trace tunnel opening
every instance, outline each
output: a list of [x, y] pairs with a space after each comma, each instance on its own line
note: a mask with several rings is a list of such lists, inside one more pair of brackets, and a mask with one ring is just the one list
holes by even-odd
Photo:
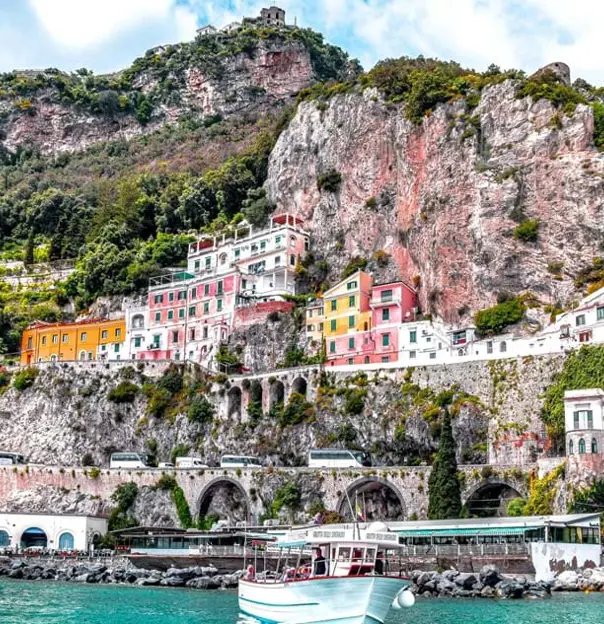
[[471, 494], [466, 503], [467, 510], [470, 517], [482, 518], [507, 516], [507, 506], [512, 499], [519, 498], [523, 496], [514, 488], [504, 483], [488, 483], [479, 487]]
[[237, 522], [250, 522], [250, 507], [247, 495], [242, 486], [234, 480], [226, 478], [220, 478], [208, 484], [200, 496], [198, 508], [200, 523], [209, 530], [214, 522], [220, 520], [227, 520], [231, 526], [235, 526]]
[[347, 522], [357, 518], [368, 522], [377, 521], [387, 521], [404, 520], [406, 516], [405, 504], [401, 495], [394, 486], [381, 479], [369, 477], [358, 482], [349, 487], [346, 496], [345, 492], [341, 498], [338, 508], [338, 512]]
[[281, 381], [274, 381], [270, 387], [270, 404], [269, 409], [273, 410], [271, 409], [282, 407], [284, 403], [285, 394], [285, 390], [284, 385]]

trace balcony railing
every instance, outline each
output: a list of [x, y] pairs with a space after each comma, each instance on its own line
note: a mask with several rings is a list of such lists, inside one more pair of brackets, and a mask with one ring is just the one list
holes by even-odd
[[376, 307], [384, 305], [397, 304], [401, 304], [402, 298], [400, 294], [393, 295], [384, 297], [372, 297], [370, 300], [370, 307]]

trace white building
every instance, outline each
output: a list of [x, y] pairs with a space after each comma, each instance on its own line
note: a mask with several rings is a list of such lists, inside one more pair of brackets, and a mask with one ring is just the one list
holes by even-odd
[[204, 26], [196, 30], [198, 36], [202, 36], [213, 35], [217, 33], [217, 29], [212, 25], [208, 24], [209, 25]]
[[568, 458], [591, 461], [599, 460], [602, 455], [604, 439], [604, 391], [600, 389], [586, 389], [580, 390], [566, 391], [564, 397], [566, 444]]
[[75, 550], [84, 552], [89, 550], [93, 544], [97, 540], [107, 532], [107, 519], [102, 517], [66, 514], [14, 513], [0, 512], [0, 547], [13, 549], [36, 548], [63, 551]]
[[220, 31], [226, 33], [230, 33], [234, 32], [238, 30], [242, 27], [242, 23], [235, 21], [234, 21], [227, 24], [220, 29]]

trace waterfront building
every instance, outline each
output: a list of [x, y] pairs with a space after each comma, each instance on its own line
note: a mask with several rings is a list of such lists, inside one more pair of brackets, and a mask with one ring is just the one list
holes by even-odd
[[126, 332], [125, 319], [110, 320], [106, 319], [90, 319], [83, 321], [68, 323], [49, 323], [41, 321], [35, 321], [23, 332], [21, 344], [21, 357], [20, 362], [22, 366], [43, 362], [107, 360], [121, 360], [125, 355], [124, 343]]
[[570, 468], [587, 468], [600, 475], [604, 467], [604, 391], [600, 388], [565, 391], [564, 398], [566, 445], [566, 451]]
[[18, 513], [0, 512], [0, 548], [16, 550], [21, 550], [25, 548], [46, 549], [58, 551], [88, 551], [107, 531], [107, 517], [69, 514], [31, 513]]
[[128, 314], [128, 341], [131, 359], [190, 360], [211, 367], [219, 345], [226, 340], [234, 328], [245, 325], [250, 316], [257, 322], [271, 312], [278, 311], [281, 307], [269, 304], [281, 301], [283, 310], [292, 308], [283, 298], [296, 292], [295, 276], [296, 268], [308, 249], [308, 234], [302, 229], [302, 220], [293, 215], [283, 214], [272, 217], [268, 227], [257, 229], [242, 221], [233, 231], [216, 236], [203, 236], [189, 246], [187, 270], [150, 278], [146, 314], [140, 309]]

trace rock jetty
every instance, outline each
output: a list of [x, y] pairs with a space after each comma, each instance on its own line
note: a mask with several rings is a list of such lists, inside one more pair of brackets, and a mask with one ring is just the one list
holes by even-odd
[[0, 562], [0, 575], [13, 579], [34, 580], [51, 580], [86, 583], [125, 584], [145, 586], [187, 587], [198, 589], [225, 589], [237, 587], [239, 579], [243, 572], [220, 575], [215, 567], [192, 567], [180, 569], [171, 568], [166, 571], [140, 569], [123, 565], [112, 566], [101, 563], [68, 562], [62, 561], [16, 561], [8, 559]]

